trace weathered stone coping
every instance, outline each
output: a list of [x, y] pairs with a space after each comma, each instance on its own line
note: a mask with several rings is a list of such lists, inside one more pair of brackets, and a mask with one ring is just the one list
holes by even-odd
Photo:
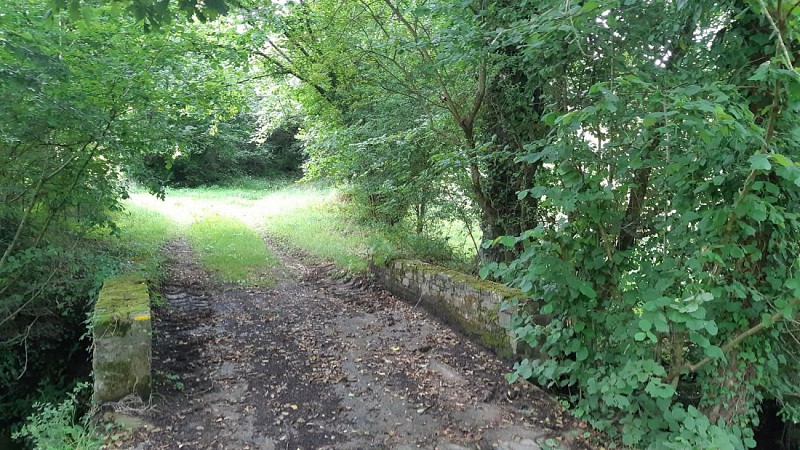
[[413, 260], [396, 260], [384, 266], [373, 265], [371, 269], [379, 281], [387, 290], [413, 304], [420, 304], [434, 314], [472, 336], [504, 358], [512, 358], [517, 352], [515, 333], [511, 329], [514, 309], [506, 306], [513, 298], [522, 298], [522, 292], [497, 283], [484, 280], [448, 269]]
[[132, 276], [121, 276], [105, 280], [96, 302], [93, 320], [94, 351], [93, 356], [94, 387], [93, 402], [98, 405], [107, 402], [117, 401], [132, 393], [143, 399], [149, 398], [151, 385], [152, 326], [150, 312], [149, 289], [145, 280]]

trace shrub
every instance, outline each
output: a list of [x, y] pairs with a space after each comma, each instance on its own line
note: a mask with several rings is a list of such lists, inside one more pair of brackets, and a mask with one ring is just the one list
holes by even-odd
[[20, 430], [12, 435], [14, 439], [27, 442], [38, 450], [91, 450], [101, 448], [103, 442], [90, 423], [90, 414], [79, 417], [79, 396], [84, 393], [92, 391], [89, 383], [81, 383], [59, 403], [34, 403], [35, 412], [27, 417], [26, 422]]

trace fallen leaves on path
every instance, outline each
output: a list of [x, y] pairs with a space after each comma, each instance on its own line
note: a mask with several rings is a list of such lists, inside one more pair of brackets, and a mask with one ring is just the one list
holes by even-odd
[[563, 448], [589, 448], [571, 431], [580, 429], [551, 397], [529, 384], [508, 385], [502, 377], [511, 367], [422, 311], [369, 284], [364, 279], [336, 280], [333, 266], [308, 264], [288, 253], [275, 249], [285, 262], [276, 287], [267, 289], [217, 286], [195, 262], [194, 256], [184, 241], [174, 241], [169, 248], [171, 277], [163, 287], [165, 303], [155, 311], [154, 369], [156, 389], [151, 408], [140, 411], [148, 425], [106, 446], [110, 448], [160, 449], [234, 449], [491, 448], [526, 449], [549, 438], [560, 438]]

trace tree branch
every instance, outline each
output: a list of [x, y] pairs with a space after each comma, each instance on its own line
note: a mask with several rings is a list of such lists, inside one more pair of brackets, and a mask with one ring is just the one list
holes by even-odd
[[[786, 313], [782, 311], [774, 314], [767, 320], [765, 320], [733, 337], [720, 348], [725, 353], [729, 352], [735, 348], [743, 341], [747, 338], [756, 334], [767, 328], [776, 322], [786, 318]], [[686, 364], [673, 371], [666, 382], [671, 383], [680, 376], [681, 372], [687, 370], [692, 373], [696, 372], [716, 358], [706, 357], [696, 363], [692, 364]], [[800, 298], [795, 298], [787, 304], [787, 308], [793, 308], [800, 305]]]

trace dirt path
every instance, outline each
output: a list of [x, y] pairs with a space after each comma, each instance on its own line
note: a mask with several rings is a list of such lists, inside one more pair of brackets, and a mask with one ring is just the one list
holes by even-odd
[[585, 448], [581, 442], [571, 438], [573, 425], [554, 401], [533, 386], [510, 387], [503, 378], [509, 367], [423, 312], [376, 288], [332, 280], [332, 267], [301, 263], [300, 259], [276, 249], [283, 262], [277, 286], [268, 289], [215, 286], [197, 263], [187, 243], [178, 240], [169, 246], [171, 280], [162, 288], [166, 303], [155, 310], [155, 336], [153, 362], [156, 386], [151, 405], [132, 420], [144, 425], [132, 433], [121, 433], [114, 448], [153, 449], [310, 449], [427, 448], [536, 449], [559, 443], [562, 448]]

